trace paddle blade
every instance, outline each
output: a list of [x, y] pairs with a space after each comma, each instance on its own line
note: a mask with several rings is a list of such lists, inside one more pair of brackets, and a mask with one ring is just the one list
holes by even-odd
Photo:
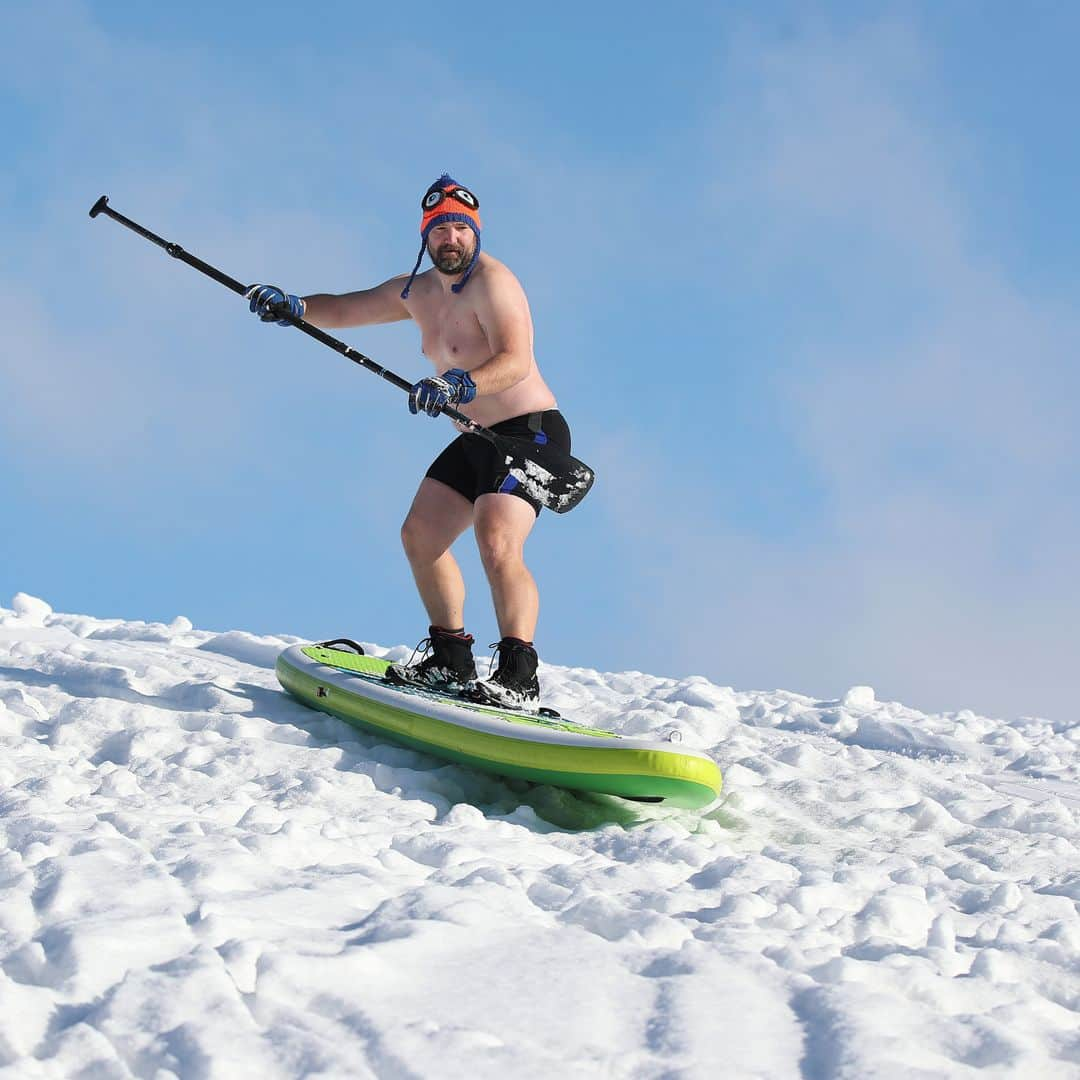
[[595, 479], [592, 469], [562, 449], [550, 443], [538, 443], [527, 440], [496, 436], [494, 441], [497, 449], [503, 454], [508, 477], [500, 490], [511, 490], [515, 485], [543, 506], [559, 513], [564, 513], [576, 507], [588, 493]]

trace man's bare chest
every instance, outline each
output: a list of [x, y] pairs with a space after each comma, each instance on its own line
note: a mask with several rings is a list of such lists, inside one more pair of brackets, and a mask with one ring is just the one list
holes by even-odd
[[421, 333], [421, 347], [424, 354], [437, 366], [454, 366], [468, 368], [489, 358], [490, 348], [485, 334], [473, 310], [465, 305], [435, 305], [423, 312], [417, 312], [415, 316]]

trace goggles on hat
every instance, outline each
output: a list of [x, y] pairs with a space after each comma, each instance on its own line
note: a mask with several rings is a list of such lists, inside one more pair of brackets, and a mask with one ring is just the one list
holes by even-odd
[[446, 190], [438, 189], [427, 193], [423, 198], [421, 204], [423, 211], [429, 212], [437, 207], [447, 199], [453, 199], [472, 211], [477, 211], [479, 207], [479, 201], [476, 196], [465, 188], [459, 186]]

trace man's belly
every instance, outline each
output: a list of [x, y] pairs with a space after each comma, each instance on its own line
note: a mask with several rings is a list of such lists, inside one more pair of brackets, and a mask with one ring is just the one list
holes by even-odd
[[512, 387], [495, 395], [484, 395], [459, 410], [481, 425], [489, 427], [501, 421], [534, 412], [549, 410], [557, 407], [556, 399], [538, 372]]

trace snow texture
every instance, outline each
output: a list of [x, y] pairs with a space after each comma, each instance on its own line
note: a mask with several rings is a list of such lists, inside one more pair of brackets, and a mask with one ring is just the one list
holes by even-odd
[[792, 692], [739, 692], [706, 681], [541, 666], [547, 702], [573, 719], [631, 734], [672, 732], [715, 755], [725, 773], [725, 797], [705, 814], [668, 811], [493, 779], [363, 735], [284, 696], [273, 677], [273, 656], [296, 639], [197, 631], [187, 619], [151, 624], [54, 613], [45, 602], [19, 594], [0, 618], [0, 1078], [222, 1077], [743, 1078], [1080, 1077], [1080, 724], [919, 713], [854, 686], [838, 701], [816, 701]]

